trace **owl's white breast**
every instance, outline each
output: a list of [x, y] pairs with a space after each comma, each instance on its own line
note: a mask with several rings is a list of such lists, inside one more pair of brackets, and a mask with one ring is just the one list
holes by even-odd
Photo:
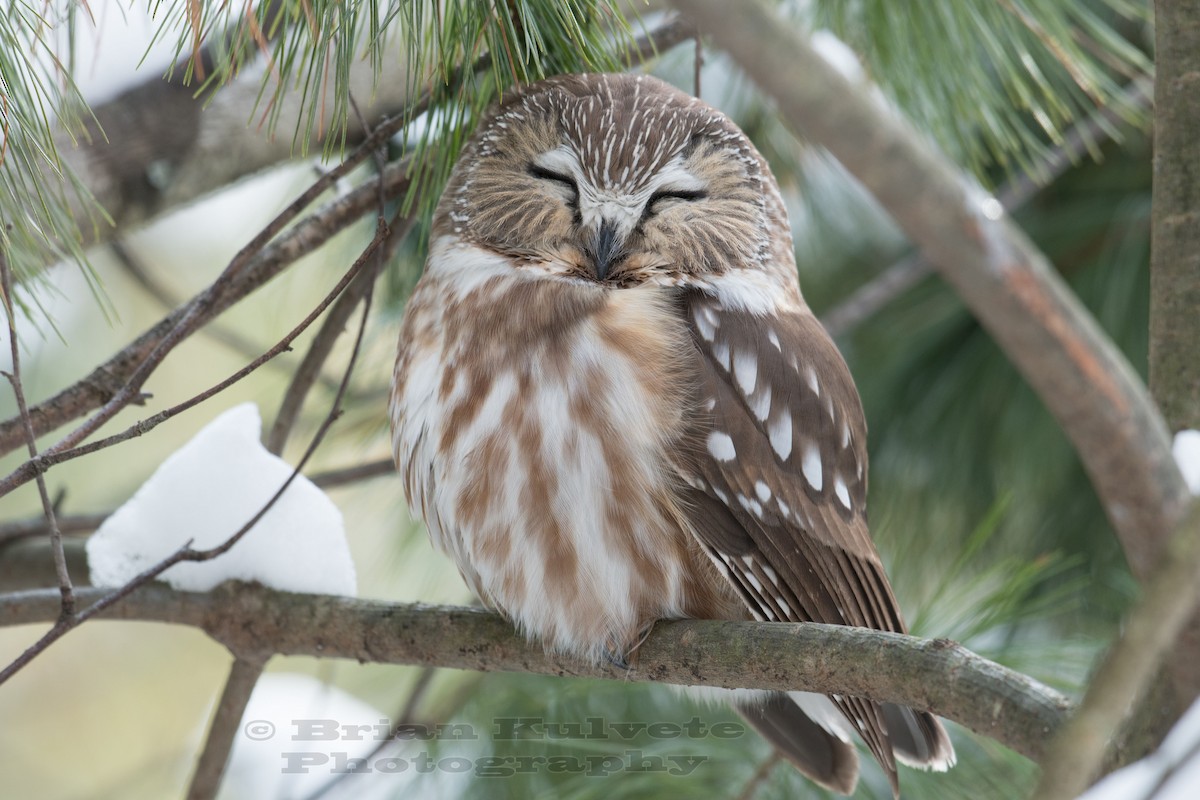
[[569, 282], [538, 270], [515, 267], [503, 258], [444, 236], [432, 248], [429, 266], [410, 303], [401, 340], [391, 412], [395, 452], [411, 505], [426, 519], [433, 541], [453, 557], [474, 592], [552, 647], [593, 658], [626, 651], [652, 619], [689, 615], [689, 573], [696, 572], [694, 546], [681, 523], [665, 452], [675, 444], [685, 409], [681, 351], [685, 333], [661, 289], [652, 287], [612, 290]]

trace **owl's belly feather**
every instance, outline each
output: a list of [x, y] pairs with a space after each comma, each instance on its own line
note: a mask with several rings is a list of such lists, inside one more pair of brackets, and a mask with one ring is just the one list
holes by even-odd
[[392, 412], [395, 454], [411, 505], [423, 515], [435, 543], [452, 556], [473, 591], [551, 648], [596, 659], [632, 648], [647, 624], [657, 618], [710, 615], [723, 600], [722, 585], [684, 527], [666, 454], [676, 446], [687, 406], [681, 354], [685, 334], [658, 288], [605, 290], [519, 272], [506, 264], [489, 277], [456, 294], [431, 270], [413, 295], [402, 335]]

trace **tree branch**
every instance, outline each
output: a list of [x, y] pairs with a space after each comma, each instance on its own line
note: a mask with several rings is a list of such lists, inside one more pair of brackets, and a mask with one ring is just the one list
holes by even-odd
[[1070, 800], [1084, 791], [1097, 777], [1111, 743], [1122, 723], [1141, 700], [1159, 668], [1163, 657], [1176, 642], [1177, 635], [1191, 617], [1200, 599], [1200, 501], [1195, 501], [1190, 512], [1173, 536], [1163, 564], [1132, 611], [1127, 616], [1118, 639], [1107, 657], [1092, 678], [1078, 711], [1055, 738], [1034, 796], [1034, 800]]
[[[1061, 142], [1032, 168], [1000, 187], [995, 197], [1007, 211], [1012, 212], [1027, 203], [1039, 190], [1059, 177], [1101, 141], [1111, 135], [1122, 119], [1115, 108], [1128, 107], [1143, 109], [1150, 105], [1154, 86], [1153, 77], [1142, 75], [1131, 82], [1112, 106], [1100, 108], [1066, 132]], [[931, 273], [933, 268], [919, 251], [899, 259], [821, 316], [821, 321], [831, 336], [838, 338], [846, 335], [880, 310], [887, 304]]]
[[1200, 11], [1194, 3], [1178, 0], [1155, 0], [1155, 126], [1153, 168], [1150, 331], [1150, 380], [1152, 391], [1172, 429], [1200, 428], [1200, 269], [1200, 184], [1194, 179], [1200, 160], [1200, 140], [1196, 135], [1196, 122], [1200, 115]]
[[236, 733], [240, 730], [242, 717], [249, 702], [254, 688], [263, 671], [265, 660], [260, 658], [247, 659], [236, 655], [226, 684], [216, 707], [206, 740], [186, 796], [188, 800], [207, 800], [216, 796], [231, 752]]
[[[475, 609], [413, 605], [277, 592], [254, 585], [227, 584], [209, 593], [182, 593], [156, 583], [142, 587], [102, 613], [102, 618], [176, 623], [198, 627], [235, 652], [355, 659], [363, 663], [404, 664], [484, 671], [524, 672], [547, 675], [849, 694], [921, 708], [949, 718], [1034, 760], [1041, 759], [1048, 737], [1061, 726], [1072, 705], [1064, 696], [1028, 677], [986, 660], [947, 640], [930, 640], [845, 626], [688, 620], [658, 623], [638, 651], [635, 666], [627, 672], [608, 664], [594, 665], [544, 651], [540, 644], [530, 644], [497, 614]], [[45, 623], [57, 614], [57, 593], [42, 590], [0, 596], [0, 626]], [[80, 589], [80, 603], [94, 602], [104, 590]]]

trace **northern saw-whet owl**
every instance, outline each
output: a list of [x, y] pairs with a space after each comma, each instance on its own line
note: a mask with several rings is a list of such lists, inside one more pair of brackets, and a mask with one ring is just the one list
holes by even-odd
[[[572, 75], [517, 89], [484, 119], [453, 171], [434, 218], [428, 263], [408, 305], [400, 338], [390, 407], [394, 452], [410, 504], [479, 598], [554, 651], [622, 663], [659, 618], [693, 618], [834, 623], [903, 633], [906, 629], [868, 530], [866, 430], [861, 403], [845, 362], [801, 296], [785, 207], [769, 167], [745, 135], [722, 113], [656, 79], [639, 75]], [[925, 712], [853, 697], [774, 692], [730, 692], [738, 711], [803, 773], [834, 792], [853, 792], [859, 763], [846, 729], [861, 735], [897, 790], [896, 762], [943, 770], [955, 761], [951, 743], [937, 719]]]

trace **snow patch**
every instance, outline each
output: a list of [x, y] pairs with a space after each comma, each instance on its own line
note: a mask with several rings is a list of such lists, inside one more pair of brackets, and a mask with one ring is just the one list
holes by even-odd
[[[258, 512], [293, 472], [292, 467], [260, 445], [261, 421], [256, 404], [246, 403], [224, 412], [165, 460], [134, 496], [114, 512], [88, 541], [87, 550], [92, 585], [117, 588], [193, 539], [193, 548], [204, 549], [220, 545]], [[227, 580], [257, 581], [276, 590], [356, 596], [356, 578], [339, 509], [318, 487], [299, 475], [271, 509], [232, 549], [211, 561], [176, 564], [159, 577], [178, 590], [207, 591]]]
[[831, 31], [824, 29], [813, 31], [810, 37], [810, 43], [815, 51], [827, 62], [851, 82], [858, 83], [867, 81], [859, 56], [842, 40]]
[[1173, 455], [1192, 493], [1200, 496], [1200, 431], [1194, 430], [1182, 430], [1175, 435], [1173, 446]]
[[[245, 711], [218, 797], [224, 800], [235, 798], [258, 798], [309, 797], [335, 778], [343, 779], [331, 797], [379, 800], [393, 796], [397, 776], [376, 774], [364, 769], [360, 774], [340, 775], [333, 772], [340, 761], [348, 768], [350, 759], [368, 757], [378, 744], [376, 726], [390, 727], [386, 714], [345, 691], [305, 675], [286, 673], [267, 673], [257, 682]], [[198, 742], [204, 731], [197, 731]]]

